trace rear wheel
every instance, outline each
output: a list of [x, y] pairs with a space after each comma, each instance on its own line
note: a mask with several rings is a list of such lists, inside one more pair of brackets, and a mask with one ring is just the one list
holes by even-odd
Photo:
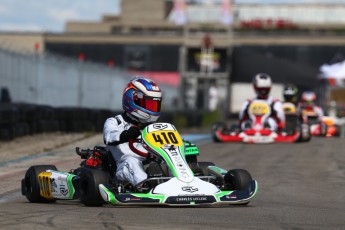
[[31, 166], [27, 171], [23, 180], [22, 181], [22, 194], [25, 195], [28, 200], [33, 203], [38, 203], [53, 202], [56, 200], [47, 199], [41, 196], [40, 193], [40, 189], [38, 176], [41, 172], [45, 172], [47, 170], [52, 170], [57, 171], [57, 168], [53, 165], [38, 165], [34, 166]]
[[309, 124], [303, 123], [300, 125], [300, 135], [298, 141], [301, 142], [309, 142], [311, 139], [311, 135], [312, 137]]
[[285, 119], [285, 131], [286, 131], [288, 135], [293, 135], [295, 132], [296, 127], [300, 126], [299, 125], [298, 119], [297, 115], [293, 114], [286, 114], [285, 117], [286, 121]]
[[245, 190], [249, 187], [252, 180], [252, 178], [248, 171], [247, 171], [243, 169], [232, 169], [234, 170], [229, 170], [224, 177], [224, 181], [225, 183], [226, 189], [233, 190]]
[[105, 202], [102, 197], [99, 190], [99, 184], [102, 184], [107, 185], [109, 182], [108, 176], [104, 171], [97, 169], [88, 168], [84, 168], [81, 170], [80, 177], [80, 181], [79, 185], [80, 197], [82, 203], [86, 206], [101, 206], [106, 203]]
[[343, 136], [343, 127], [339, 125], [335, 125], [336, 130], [335, 135], [336, 136]]
[[327, 125], [325, 123], [321, 122], [320, 125], [320, 135], [322, 136], [326, 136], [327, 134]]

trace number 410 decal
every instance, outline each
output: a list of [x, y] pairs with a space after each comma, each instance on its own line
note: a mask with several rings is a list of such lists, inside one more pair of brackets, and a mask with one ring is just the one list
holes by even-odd
[[154, 141], [161, 144], [161, 145], [166, 144], [178, 144], [179, 142], [174, 133], [175, 132], [161, 132], [158, 134], [152, 134]]

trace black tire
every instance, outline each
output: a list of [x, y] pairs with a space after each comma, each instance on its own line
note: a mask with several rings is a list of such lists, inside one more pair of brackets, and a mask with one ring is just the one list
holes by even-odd
[[321, 122], [320, 125], [320, 135], [322, 136], [326, 136], [327, 134], [327, 125], [325, 123]]
[[99, 184], [109, 185], [109, 178], [107, 174], [103, 171], [99, 169], [85, 168], [84, 167], [81, 171], [80, 176], [79, 189], [81, 202], [86, 206], [101, 206], [106, 203], [105, 202], [102, 197], [99, 190]]
[[57, 171], [57, 168], [53, 165], [37, 165], [35, 166], [31, 166], [27, 171], [23, 180], [22, 181], [22, 194], [25, 195], [28, 200], [33, 203], [42, 203], [53, 202], [56, 200], [48, 200], [44, 198], [40, 195], [40, 189], [38, 177], [39, 174], [47, 170], [53, 170]]
[[342, 136], [342, 126], [338, 125], [335, 125], [335, 126], [337, 130], [335, 136], [339, 136], [337, 137]]
[[[311, 133], [310, 129], [310, 125], [305, 123], [303, 123], [299, 125], [300, 136], [298, 138], [297, 142], [308, 142], [310, 141], [312, 136]], [[304, 132], [303, 130], [303, 125], [305, 130]], [[304, 133], [305, 132], [307, 133]]]
[[295, 133], [296, 126], [297, 128], [299, 125], [298, 119], [297, 115], [293, 114], [288, 114], [286, 115], [285, 116], [285, 131], [289, 134], [287, 135], [291, 135]]
[[215, 166], [215, 164], [211, 162], [198, 162], [198, 166], [202, 171], [205, 176], [208, 176], [208, 172], [207, 167], [210, 166]]
[[252, 178], [248, 171], [247, 171], [243, 169], [232, 169], [234, 170], [229, 170], [224, 177], [224, 181], [227, 189], [234, 190], [245, 190], [249, 187], [252, 180]]
[[216, 135], [215, 132], [218, 130], [222, 131], [221, 132], [225, 130], [226, 128], [226, 123], [222, 122], [214, 122], [216, 123], [212, 124], [211, 130], [212, 138], [214, 142], [220, 142], [220, 141]]

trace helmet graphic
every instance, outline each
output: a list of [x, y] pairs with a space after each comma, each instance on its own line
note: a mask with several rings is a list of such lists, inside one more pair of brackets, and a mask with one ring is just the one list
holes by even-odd
[[307, 92], [303, 92], [302, 97], [302, 101], [305, 103], [310, 104], [314, 104], [316, 99], [316, 94], [314, 92], [310, 91], [305, 91]]
[[260, 74], [255, 75], [253, 79], [253, 86], [257, 95], [259, 99], [265, 99], [268, 97], [272, 84], [271, 78], [268, 74], [262, 73], [258, 73]]
[[149, 79], [141, 77], [135, 77], [129, 82], [123, 92], [123, 98], [122, 100], [123, 108], [131, 117], [139, 122], [143, 123], [156, 122], [160, 116], [161, 103], [162, 99], [162, 93], [159, 87], [156, 83]]
[[298, 89], [295, 85], [291, 84], [287, 84], [286, 86], [285, 84], [283, 91], [283, 95], [285, 102], [289, 102], [296, 103], [297, 101]]

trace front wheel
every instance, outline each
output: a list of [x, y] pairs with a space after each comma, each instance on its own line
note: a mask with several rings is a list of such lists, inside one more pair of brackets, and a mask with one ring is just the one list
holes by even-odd
[[226, 189], [233, 190], [244, 190], [248, 189], [252, 180], [252, 178], [248, 171], [243, 169], [232, 169], [234, 170], [230, 170], [225, 174], [224, 179]]
[[53, 202], [56, 200], [52, 199], [47, 199], [43, 197], [40, 195], [39, 174], [48, 170], [52, 170], [57, 171], [57, 168], [53, 165], [37, 165], [35, 166], [31, 166], [27, 171], [21, 185], [22, 194], [25, 195], [28, 200], [33, 203], [42, 203]]
[[99, 184], [102, 184], [107, 185], [109, 182], [108, 175], [103, 171], [99, 169], [85, 168], [84, 167], [81, 171], [80, 176], [80, 181], [79, 185], [80, 197], [82, 203], [86, 206], [101, 206], [106, 203], [105, 202], [102, 197], [99, 190]]

